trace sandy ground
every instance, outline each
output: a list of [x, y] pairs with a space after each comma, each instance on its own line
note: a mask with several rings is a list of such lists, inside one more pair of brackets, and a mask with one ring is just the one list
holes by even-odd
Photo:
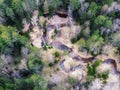
[[[53, 47], [52, 49], [48, 49], [47, 51], [41, 49], [41, 54], [42, 58], [45, 63], [45, 67], [43, 68], [42, 73], [41, 73], [44, 78], [45, 76], [45, 80], [46, 80], [53, 84], [55, 83], [58, 85], [51, 90], [70, 90], [70, 86], [67, 82], [68, 75], [78, 80], [81, 80], [82, 78], [83, 82], [84, 82], [86, 78], [82, 76], [86, 76], [87, 72], [85, 69], [80, 68], [73, 71], [68, 72], [68, 73], [62, 70], [60, 66], [60, 62], [65, 59], [64, 66], [66, 70], [68, 70], [72, 67], [74, 67], [80, 64], [82, 64], [85, 68], [86, 66], [86, 64], [79, 61], [78, 62], [74, 60], [67, 55], [69, 54], [64, 52], [66, 51], [62, 51]], [[90, 57], [91, 55], [85, 52], [79, 52], [78, 50], [79, 46], [76, 44], [72, 44], [70, 40], [73, 37], [78, 34], [79, 31], [80, 33], [80, 27], [79, 25], [75, 25], [75, 24], [72, 20], [72, 24], [69, 26], [58, 27], [56, 26], [60, 26], [60, 24], [65, 24], [67, 25], [68, 18], [61, 18], [57, 16], [53, 16], [52, 18], [48, 19], [49, 18], [40, 17], [39, 20], [40, 25], [42, 26], [45, 21], [47, 21], [47, 25], [55, 26], [54, 28], [52, 27], [48, 29], [50, 29], [48, 33], [47, 31], [48, 44], [49, 43], [56, 41], [60, 42], [65, 45], [69, 47], [70, 48], [72, 48], [74, 53], [81, 56], [82, 57]], [[30, 33], [31, 39], [33, 45], [39, 48], [43, 48], [41, 46], [41, 38], [43, 34], [42, 31], [44, 31], [38, 28], [40, 27], [36, 26], [33, 28], [33, 32]], [[96, 58], [100, 59], [104, 61], [104, 60], [109, 58], [112, 59], [118, 60], [118, 57], [114, 55], [115, 49], [111, 45], [107, 45], [109, 46], [106, 46], [107, 50], [107, 55], [103, 54], [97, 56]], [[60, 57], [58, 57], [59, 61], [57, 64], [53, 65], [53, 67], [49, 67], [49, 63], [53, 63], [56, 58], [53, 54], [56, 50], [57, 51], [60, 53]], [[55, 34], [54, 31], [56, 27], [61, 34], [57, 36], [57, 35], [53, 38], [50, 37]], [[110, 81], [110, 78], [107, 80]], [[112, 74], [111, 76], [108, 77], [112, 77]], [[109, 68], [111, 67], [106, 67]]]

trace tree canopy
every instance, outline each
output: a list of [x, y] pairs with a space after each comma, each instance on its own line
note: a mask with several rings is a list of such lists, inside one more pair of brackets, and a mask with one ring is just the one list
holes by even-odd
[[13, 54], [17, 53], [16, 54], [20, 52], [21, 48], [21, 47], [26, 45], [28, 41], [26, 37], [19, 35], [16, 31], [16, 29], [10, 26], [6, 26], [8, 27], [1, 25], [0, 26], [0, 48], [1, 52], [0, 50], [1, 53], [7, 53], [5, 54], [9, 53]]

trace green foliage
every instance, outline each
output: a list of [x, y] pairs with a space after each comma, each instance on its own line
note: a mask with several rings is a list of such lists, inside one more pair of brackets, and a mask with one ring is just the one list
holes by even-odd
[[120, 52], [120, 34], [118, 33], [114, 33], [116, 34], [111, 35], [111, 44], [116, 47], [117, 47], [119, 54]]
[[53, 67], [54, 66], [54, 62], [53, 64], [52, 62], [48, 64], [49, 67]]
[[96, 60], [95, 62], [91, 64], [89, 62], [87, 65], [87, 70], [88, 68], [87, 74], [88, 76], [92, 76], [96, 77], [96, 72], [97, 74], [96, 69], [100, 64], [102, 61], [100, 60]]
[[24, 15], [24, 11], [22, 5], [22, 0], [12, 0], [11, 6], [15, 12], [17, 14], [22, 17]]
[[66, 10], [67, 10], [70, 2], [70, 0], [62, 0], [62, 8]]
[[[85, 11], [81, 13], [80, 12], [79, 18], [78, 20], [80, 21], [77, 21], [81, 23], [79, 24], [84, 24], [85, 20], [87, 20], [87, 12]], [[76, 17], [76, 19], [77, 19], [77, 18]]]
[[61, 54], [57, 51], [54, 51], [56, 52], [52, 54], [56, 57], [59, 57], [60, 55]]
[[46, 44], [45, 46], [44, 44], [43, 49], [47, 51], [48, 49]]
[[72, 44], [75, 44], [77, 42], [77, 38], [72, 38], [71, 41]]
[[10, 19], [14, 20], [15, 16], [14, 15], [13, 9], [8, 7], [6, 9], [6, 14], [9, 18], [10, 16]]
[[114, 0], [102, 0], [102, 5], [106, 4], [110, 5]]
[[20, 30], [21, 30], [22, 26], [21, 28], [22, 23], [21, 25], [23, 18], [25, 18], [29, 21], [33, 12], [36, 8], [39, 9], [38, 7], [40, 7], [41, 12], [42, 10], [42, 6], [43, 0], [39, 0], [40, 2], [39, 4], [39, 1], [36, 5], [35, 0], [3, 0], [5, 1], [1, 1], [0, 6], [0, 16], [4, 17], [7, 25], [17, 26], [15, 27]]
[[49, 7], [53, 9], [58, 9], [56, 8], [60, 7], [61, 3], [62, 5], [62, 0], [51, 0], [50, 5]]
[[120, 16], [120, 12], [116, 10], [117, 11], [113, 10], [115, 11], [112, 11], [108, 13], [107, 14], [108, 17], [115, 19], [115, 18], [119, 18]]
[[95, 26], [98, 27], [104, 26], [106, 28], [111, 28], [112, 24], [112, 21], [108, 19], [109, 18], [102, 15], [99, 15], [94, 21]]
[[2, 76], [4, 77], [0, 77], [0, 90], [13, 90], [14, 86], [13, 81], [13, 79], [9, 79], [9, 78]]
[[0, 4], [3, 3], [4, 0], [0, 0]]
[[40, 58], [33, 56], [35, 55], [30, 55], [28, 59], [28, 68], [34, 72], [36, 72], [42, 70], [42, 69], [44, 65], [44, 64], [41, 59], [38, 59]]
[[55, 34], [52, 34], [51, 37], [51, 39], [54, 39], [55, 38]]
[[88, 10], [89, 15], [90, 13], [89, 18], [92, 19], [96, 18], [96, 16], [100, 8], [95, 2], [91, 2], [89, 7]]
[[72, 77], [68, 76], [68, 83], [73, 86], [74, 85], [77, 83], [77, 80]]
[[34, 46], [32, 47], [29, 46], [29, 43], [27, 47], [29, 50], [30, 54], [35, 55], [39, 54], [40, 53], [40, 49]]
[[93, 69], [95, 70], [97, 66], [98, 66], [103, 62], [100, 60], [96, 60], [92, 65]]
[[101, 79], [106, 80], [108, 77], [109, 71], [106, 72], [102, 74], [98, 74], [97, 77]]
[[80, 39], [82, 35], [81, 36], [81, 32], [77, 34], [76, 37], [71, 38], [71, 43], [74, 44]]
[[90, 53], [91, 51], [93, 55], [95, 55], [99, 54], [103, 44], [104, 44], [104, 40], [99, 34], [99, 30], [96, 30], [89, 38], [87, 41], [87, 48], [88, 46]]
[[16, 57], [14, 59], [14, 64], [17, 64], [15, 65], [19, 64], [22, 59], [22, 57], [20, 56]]
[[55, 58], [54, 62], [51, 62], [47, 65], [50, 67], [52, 67], [59, 62], [60, 54], [58, 51], [56, 51], [52, 54], [56, 57]]
[[34, 74], [28, 78], [24, 79], [20, 78], [22, 79], [16, 79], [16, 78], [14, 79], [10, 78], [12, 79], [4, 77], [0, 77], [0, 90], [47, 90], [47, 83], [41, 76], [37, 74]]
[[106, 81], [106, 80], [108, 77], [109, 72], [108, 71], [104, 73], [101, 74], [97, 73], [96, 68], [103, 62], [101, 60], [97, 60], [92, 63], [88, 63], [87, 66], [87, 71], [88, 69], [87, 73], [87, 77], [86, 81], [83, 85], [88, 88], [88, 86], [95, 78], [99, 78], [105, 81], [102, 82]]
[[91, 54], [95, 56], [100, 53], [100, 51], [104, 43], [104, 39], [99, 35], [99, 30], [96, 30], [86, 41], [83, 39], [79, 39], [84, 36], [83, 35], [82, 31], [75, 37], [71, 39], [71, 43], [75, 44], [77, 41], [77, 44], [81, 47], [78, 49], [82, 50], [84, 48], [88, 50]]
[[48, 49], [52, 49], [53, 47], [49, 45], [47, 45], [47, 44], [43, 46], [43, 49], [47, 51]]
[[67, 10], [68, 9], [69, 1], [70, 0], [50, 0], [49, 7], [49, 12], [52, 13], [56, 10], [58, 9], [62, 9]]
[[72, 12], [72, 13], [74, 20], [81, 23], [82, 22], [84, 22], [84, 18], [85, 19], [87, 18], [82, 16], [85, 15], [87, 15], [83, 12], [84, 13], [79, 13], [79, 8], [80, 10], [81, 5], [79, 1], [80, 0], [70, 0], [70, 1], [69, 5]]
[[106, 72], [102, 74], [102, 77], [105, 81], [108, 77], [109, 71]]
[[59, 61], [59, 59], [55, 59], [54, 62], [54, 64], [57, 64]]
[[94, 77], [92, 76], [87, 75], [86, 82], [82, 84], [84, 85], [84, 86], [88, 88], [89, 84], [94, 80]]
[[81, 38], [77, 43], [79, 46], [79, 50], [85, 52], [83, 51], [88, 49], [87, 45], [86, 47], [86, 43], [85, 39]]
[[33, 74], [30, 78], [30, 80], [28, 80], [28, 83], [31, 79], [33, 83], [34, 83], [34, 87], [33, 90], [47, 90], [47, 82], [41, 77], [39, 76], [41, 75]]
[[80, 12], [79, 13], [79, 8], [78, 10], [74, 10], [72, 13], [74, 20], [81, 24], [84, 24], [85, 20], [89, 19], [87, 17], [87, 12], [86, 11]]
[[[23, 0], [22, 5], [22, 6], [24, 10], [27, 14], [31, 14], [35, 9], [36, 5], [35, 7], [35, 0]], [[42, 2], [41, 1], [41, 3], [42, 3]], [[38, 4], [39, 4], [39, 3], [38, 2]]]
[[30, 81], [29, 82], [25, 79], [15, 79], [15, 81], [14, 90], [27, 90], [28, 89], [33, 90], [33, 89], [34, 85], [33, 87], [34, 83]]
[[87, 70], [87, 75], [94, 75], [95, 73], [95, 68], [92, 67], [90, 63], [88, 63], [87, 66], [88, 72]]
[[108, 16], [111, 17], [115, 18], [115, 12], [114, 11], [110, 11], [112, 12], [108, 13]]
[[78, 10], [80, 8], [80, 4], [78, 0], [70, 0], [70, 6], [73, 11], [76, 10]]
[[58, 35], [58, 30], [56, 29], [55, 28], [53, 35], [52, 33], [51, 38], [54, 39], [56, 35], [57, 33]]
[[120, 16], [120, 12], [118, 11], [116, 11], [115, 14], [115, 18], [119, 18]]
[[114, 18], [119, 18], [120, 16], [120, 12], [118, 11], [112, 11], [108, 13], [107, 16]]
[[79, 46], [80, 51], [82, 48], [86, 47], [86, 43], [84, 39], [80, 39], [77, 43]]
[[57, 34], [58, 32], [57, 28], [56, 30], [55, 28], [54, 33]]
[[4, 90], [5, 89], [1, 86], [0, 85], [0, 90]]
[[9, 26], [8, 27], [1, 25], [0, 26], [0, 47], [1, 53], [4, 53], [15, 54], [15, 55], [20, 53], [21, 47], [26, 45], [28, 41], [26, 37], [25, 39], [25, 37], [18, 34], [13, 27]]

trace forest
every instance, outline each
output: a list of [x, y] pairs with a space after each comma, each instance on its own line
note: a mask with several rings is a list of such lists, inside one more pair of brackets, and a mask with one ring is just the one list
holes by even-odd
[[0, 0], [0, 90], [120, 90], [120, 0]]

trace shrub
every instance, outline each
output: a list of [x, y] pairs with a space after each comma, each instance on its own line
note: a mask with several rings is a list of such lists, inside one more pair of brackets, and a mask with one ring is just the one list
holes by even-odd
[[26, 64], [28, 64], [28, 68], [34, 72], [36, 72], [42, 70], [42, 69], [44, 65], [44, 64], [41, 59], [38, 58], [34, 56], [30, 56], [28, 59], [28, 63]]
[[54, 54], [55, 57], [59, 57], [60, 55], [60, 54], [57, 50]]
[[52, 34], [51, 37], [53, 40], [55, 38], [55, 34]]
[[48, 67], [53, 67], [54, 64], [52, 62], [48, 64], [50, 66]]
[[79, 40], [80, 40], [81, 36], [82, 38], [82, 33], [80, 31], [76, 36], [71, 39], [71, 43], [74, 44]]
[[97, 66], [99, 66], [101, 64], [102, 60], [96, 60], [92, 65], [92, 66], [94, 69], [95, 70]]
[[96, 72], [96, 68], [100, 65], [102, 61], [100, 60], [96, 60], [96, 61], [92, 63], [88, 63], [87, 66], [87, 71], [88, 69], [87, 73], [87, 77], [86, 81], [83, 85], [88, 88], [88, 85], [94, 80], [92, 79], [98, 78], [102, 79], [104, 84], [104, 82], [105, 82], [108, 77], [109, 72], [104, 72], [106, 73], [99, 74]]
[[80, 39], [77, 43], [79, 45], [79, 49], [82, 50], [82, 48], [86, 47], [86, 43], [84, 39]]
[[46, 45], [45, 46], [44, 44], [43, 49], [47, 51], [48, 49]]
[[68, 76], [68, 83], [73, 86], [74, 85], [77, 83], [77, 79], [76, 81], [73, 77]]
[[54, 33], [57, 34], [58, 32], [57, 28], [56, 30], [55, 28]]
[[87, 88], [88, 88], [89, 84], [94, 80], [94, 77], [92, 76], [87, 75], [86, 82], [82, 84]]
[[102, 74], [97, 74], [97, 77], [101, 79], [106, 80], [108, 77], [109, 71], [106, 72]]
[[96, 60], [95, 62], [91, 64], [92, 63], [88, 63], [87, 66], [88, 71], [87, 72], [88, 75], [96, 77], [96, 72], [97, 74], [96, 69], [96, 67], [99, 66], [102, 61], [100, 60]]
[[48, 49], [52, 49], [53, 47], [48, 45], [44, 45], [43, 48], [43, 49], [47, 51]]
[[54, 64], [57, 64], [59, 61], [59, 59], [55, 59], [54, 62]]
[[71, 41], [72, 44], [75, 44], [77, 42], [77, 38], [72, 38]]
[[42, 77], [38, 74], [34, 74], [30, 77], [31, 78], [26, 81], [29, 82], [31, 81], [33, 83], [34, 87], [34, 89], [32, 90], [48, 90], [47, 87], [47, 82], [42, 78], [44, 77]]

